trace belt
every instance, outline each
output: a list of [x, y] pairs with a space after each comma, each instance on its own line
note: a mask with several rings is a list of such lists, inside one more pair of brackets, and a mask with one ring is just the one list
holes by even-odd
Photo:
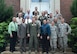
[[14, 32], [18, 32], [16, 31], [11, 31]]

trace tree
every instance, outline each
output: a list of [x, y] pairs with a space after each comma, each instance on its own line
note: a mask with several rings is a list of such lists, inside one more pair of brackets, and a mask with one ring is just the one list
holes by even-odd
[[77, 17], [77, 0], [73, 0], [72, 7], [71, 5], [71, 10], [73, 17]]
[[0, 22], [6, 21], [13, 16], [13, 8], [11, 6], [7, 7], [4, 1], [5, 0], [0, 0]]

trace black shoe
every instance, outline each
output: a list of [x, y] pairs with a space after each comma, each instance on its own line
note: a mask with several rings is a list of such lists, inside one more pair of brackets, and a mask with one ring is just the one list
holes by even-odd
[[45, 53], [48, 54], [48, 52]]
[[41, 53], [44, 54], [44, 52]]
[[9, 51], [13, 53], [15, 51], [11, 50]]

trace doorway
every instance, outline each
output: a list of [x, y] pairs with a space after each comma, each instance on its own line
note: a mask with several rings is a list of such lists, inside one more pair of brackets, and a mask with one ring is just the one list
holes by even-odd
[[46, 11], [50, 12], [50, 0], [31, 0], [30, 9], [30, 10], [32, 13], [35, 9], [35, 7], [38, 7], [38, 11], [41, 13], [43, 11], [48, 10]]

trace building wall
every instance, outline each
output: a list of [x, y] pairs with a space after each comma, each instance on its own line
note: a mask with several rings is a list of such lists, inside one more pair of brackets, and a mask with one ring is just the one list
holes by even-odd
[[16, 14], [20, 9], [20, 0], [5, 0], [5, 2], [7, 5], [8, 6], [12, 6], [14, 10], [14, 16], [16, 16]]
[[72, 17], [71, 10], [70, 12], [70, 7], [71, 5], [73, 0], [60, 0], [60, 4], [61, 10], [60, 9], [61, 13], [67, 22], [69, 22]]
[[[70, 7], [72, 3], [72, 0], [60, 0], [60, 11], [63, 16], [68, 23], [72, 17], [71, 10], [70, 12]], [[16, 15], [16, 14], [20, 9], [20, 0], [5, 0], [5, 4], [6, 2], [7, 6], [12, 5], [14, 9], [14, 15]]]

